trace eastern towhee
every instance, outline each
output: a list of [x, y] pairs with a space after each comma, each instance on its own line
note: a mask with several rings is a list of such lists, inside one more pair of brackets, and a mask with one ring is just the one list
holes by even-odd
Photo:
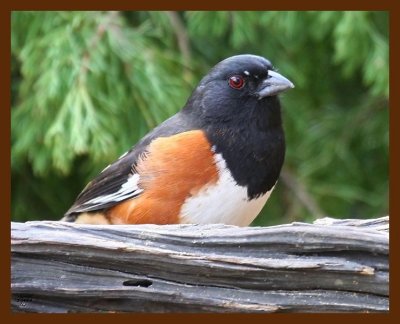
[[263, 57], [252, 55], [238, 55], [227, 58], [216, 65], [200, 82], [181, 111], [159, 125], [138, 142], [135, 146], [106, 168], [84, 188], [62, 220], [79, 223], [104, 224], [138, 224], [221, 223], [242, 226], [248, 226], [259, 213], [269, 197], [278, 178], [284, 160], [285, 148], [284, 132], [282, 126], [280, 105], [277, 94], [294, 87], [290, 81], [275, 71], [271, 63]]

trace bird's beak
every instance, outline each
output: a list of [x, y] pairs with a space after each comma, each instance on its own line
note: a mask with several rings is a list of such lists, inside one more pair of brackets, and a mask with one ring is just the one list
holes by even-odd
[[257, 92], [258, 97], [259, 95], [259, 99], [269, 96], [273, 96], [278, 94], [289, 89], [294, 88], [294, 84], [289, 80], [280, 74], [276, 72], [270, 70], [267, 77], [261, 84], [258, 91]]

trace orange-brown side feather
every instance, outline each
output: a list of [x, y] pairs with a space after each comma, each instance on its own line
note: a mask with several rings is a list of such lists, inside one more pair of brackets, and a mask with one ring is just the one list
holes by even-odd
[[114, 224], [139, 224], [143, 223], [166, 224], [179, 223], [180, 210], [187, 197], [195, 194], [205, 185], [215, 183], [218, 179], [218, 174], [210, 144], [202, 131], [194, 130], [164, 138], [159, 138], [150, 143], [146, 156], [138, 161], [136, 169], [140, 176], [139, 187], [145, 190], [140, 196], [126, 201], [111, 208], [107, 212], [107, 218]]

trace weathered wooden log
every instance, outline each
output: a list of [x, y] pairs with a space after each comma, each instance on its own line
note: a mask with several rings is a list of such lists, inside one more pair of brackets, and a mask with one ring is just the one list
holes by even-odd
[[54, 222], [11, 223], [12, 251], [11, 268], [12, 310], [19, 312], [384, 312], [388, 311], [388, 269], [388, 217], [371, 220], [344, 220], [322, 219], [313, 224], [295, 223], [281, 226], [240, 228], [235, 226], [213, 225], [176, 225], [96, 226]]

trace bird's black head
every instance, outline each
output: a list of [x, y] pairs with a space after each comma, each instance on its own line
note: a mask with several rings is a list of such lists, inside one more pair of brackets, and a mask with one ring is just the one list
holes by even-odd
[[236, 55], [228, 58], [222, 61], [212, 68], [210, 72], [202, 79], [186, 105], [184, 110], [188, 110], [210, 123], [214, 121], [221, 122], [239, 118], [242, 122], [249, 118], [258, 118], [266, 115], [269, 107], [274, 107], [279, 110], [279, 103], [276, 95], [295, 86], [290, 81], [275, 71], [270, 61], [262, 57], [254, 55]]

